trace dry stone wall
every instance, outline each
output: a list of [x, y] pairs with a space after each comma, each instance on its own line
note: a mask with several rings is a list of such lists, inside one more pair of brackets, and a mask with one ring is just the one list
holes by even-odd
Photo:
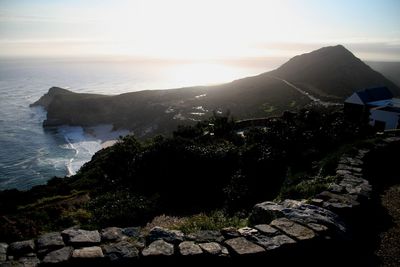
[[[232, 228], [225, 228], [218, 231], [201, 231], [186, 235], [180, 231], [167, 229], [160, 227], [155, 227], [146, 235], [142, 234], [139, 227], [120, 228], [116, 227], [111, 227], [97, 231], [72, 228], [59, 232], [47, 233], [34, 240], [19, 241], [8, 244], [0, 242], [0, 266], [55, 266], [60, 265], [69, 266], [93, 264], [100, 265], [127, 265], [144, 263], [150, 263], [156, 261], [164, 263], [170, 260], [189, 260], [193, 263], [205, 260], [220, 261], [238, 261], [255, 257], [295, 257], [307, 251], [321, 251], [340, 241], [351, 239], [351, 233], [346, 222], [352, 216], [356, 216], [358, 209], [369, 201], [373, 189], [369, 182], [363, 176], [363, 166], [365, 156], [371, 153], [371, 149], [358, 149], [356, 155], [342, 155], [336, 170], [337, 182], [331, 184], [327, 190], [319, 193], [312, 200], [293, 200], [287, 199], [280, 202], [264, 202], [255, 205], [251, 213], [250, 222], [252, 226], [238, 229]], [[376, 146], [387, 146], [393, 143], [400, 144], [400, 137], [391, 137], [379, 142]]]

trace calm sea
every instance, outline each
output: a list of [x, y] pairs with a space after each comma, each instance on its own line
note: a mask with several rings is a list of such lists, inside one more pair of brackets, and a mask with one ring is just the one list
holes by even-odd
[[42, 123], [46, 116], [46, 112], [41, 108], [30, 108], [29, 104], [35, 101], [53, 86], [63, 87], [75, 92], [114, 94], [149, 89], [163, 89], [197, 85], [212, 84], [226, 82], [243, 77], [258, 74], [271, 69], [277, 65], [276, 61], [253, 64], [225, 63], [203, 63], [144, 61], [134, 60], [128, 61], [106, 60], [72, 60], [0, 59], [0, 190], [15, 188], [22, 189], [28, 189], [35, 185], [43, 184], [53, 176], [63, 177], [75, 173], [85, 162], [89, 161], [95, 152], [101, 149], [101, 144], [104, 140], [116, 138], [128, 132], [111, 132], [111, 125], [101, 125], [92, 129], [90, 135], [80, 127], [63, 126], [55, 129], [42, 129]]

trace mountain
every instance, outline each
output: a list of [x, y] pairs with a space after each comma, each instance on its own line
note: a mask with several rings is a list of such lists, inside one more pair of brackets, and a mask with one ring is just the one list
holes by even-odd
[[379, 73], [373, 70], [341, 45], [330, 47], [326, 47], [309, 53], [294, 57], [274, 71], [220, 85], [183, 88], [166, 90], [148, 90], [123, 94], [115, 96], [110, 96], [74, 93], [61, 88], [51, 88], [47, 94], [32, 105], [43, 105], [48, 112], [44, 126], [55, 126], [65, 124], [87, 126], [105, 123], [112, 124], [117, 128], [124, 128], [132, 130], [138, 137], [143, 137], [170, 132], [178, 125], [201, 120], [205, 117], [209, 117], [213, 112], [221, 113], [229, 110], [235, 119], [272, 116], [278, 115], [287, 110], [297, 109], [304, 106], [313, 101], [310, 96], [340, 103], [353, 92], [361, 88], [386, 85], [396, 95], [400, 95], [400, 89], [394, 84]]
[[400, 62], [383, 62], [373, 61], [369, 61], [367, 62], [366, 62], [370, 67], [386, 76], [388, 78], [392, 81], [398, 86], [400, 86]]
[[400, 95], [400, 91], [399, 87], [356, 57], [342, 45], [325, 47], [309, 53], [294, 57], [277, 69], [269, 73], [291, 82], [314, 94], [324, 97], [335, 99], [343, 99], [352, 94], [355, 90], [365, 88], [385, 85], [396, 95]]

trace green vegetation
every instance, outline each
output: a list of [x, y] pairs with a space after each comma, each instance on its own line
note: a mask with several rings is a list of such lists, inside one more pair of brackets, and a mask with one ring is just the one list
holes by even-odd
[[248, 224], [247, 218], [242, 218], [239, 216], [227, 216], [221, 211], [214, 211], [208, 214], [202, 213], [185, 218], [181, 224], [176, 227], [185, 233], [193, 233], [200, 230], [219, 230], [226, 227], [232, 227], [239, 228], [247, 226]]
[[324, 177], [316, 177], [309, 179], [301, 180], [299, 183], [286, 186], [283, 186], [279, 195], [277, 199], [282, 200], [289, 198], [294, 199], [308, 199], [313, 197], [317, 194], [328, 189], [330, 183], [332, 183], [336, 180], [336, 176], [328, 176]]
[[[366, 125], [357, 125], [346, 121], [340, 108], [309, 107], [296, 113], [286, 112], [280, 117], [264, 121], [262, 128], [237, 129], [239, 125], [229, 116], [222, 116], [215, 113], [212, 117], [193, 126], [179, 126], [171, 137], [158, 136], [143, 142], [132, 136], [126, 136], [114, 145], [95, 154], [92, 160], [84, 165], [76, 175], [62, 179], [54, 178], [45, 185], [36, 187], [26, 192], [14, 190], [0, 192], [0, 207], [1, 219], [0, 238], [6, 240], [33, 236], [44, 231], [57, 230], [78, 224], [87, 228], [97, 228], [109, 226], [121, 226], [144, 225], [154, 217], [164, 214], [169, 216], [188, 217], [178, 228], [187, 232], [199, 229], [213, 229], [228, 226], [245, 225], [246, 214], [255, 203], [280, 197], [307, 198], [327, 187], [333, 178], [319, 175], [323, 172], [329, 176], [340, 152], [336, 152], [338, 147], [346, 147], [371, 133]], [[245, 138], [236, 133], [243, 129]]]

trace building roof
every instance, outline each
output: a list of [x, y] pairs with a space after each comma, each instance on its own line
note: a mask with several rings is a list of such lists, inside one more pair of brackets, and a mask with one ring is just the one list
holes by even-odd
[[359, 91], [358, 90], [355, 94], [360, 98], [363, 103], [367, 103], [372, 102], [393, 98], [393, 95], [387, 87], [376, 87], [374, 88], [370, 88]]

